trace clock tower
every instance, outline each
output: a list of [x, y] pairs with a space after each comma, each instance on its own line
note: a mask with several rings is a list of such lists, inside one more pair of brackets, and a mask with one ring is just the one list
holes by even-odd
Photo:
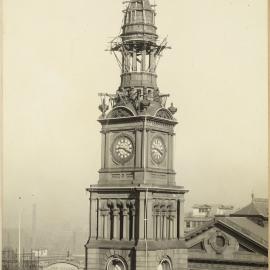
[[174, 128], [177, 122], [174, 116], [177, 110], [173, 105], [166, 107], [167, 94], [162, 94], [157, 85], [157, 77], [156, 70], [159, 59], [162, 53], [167, 48], [167, 41], [158, 42], [155, 23], [155, 10], [148, 0], [129, 0], [125, 9], [121, 35], [112, 41], [110, 49], [113, 53], [121, 69], [121, 83], [115, 94], [100, 93], [101, 103], [99, 108], [102, 113], [99, 119], [101, 126], [101, 165], [98, 184], [87, 189], [90, 195], [90, 205], [89, 238], [86, 244], [86, 270], [105, 270], [117, 269], [130, 270], [142, 270], [167, 269], [182, 270], [187, 269], [187, 252], [184, 239], [184, 195], [187, 191], [181, 186], [177, 186], [175, 181], [174, 158], [174, 141], [175, 137]]

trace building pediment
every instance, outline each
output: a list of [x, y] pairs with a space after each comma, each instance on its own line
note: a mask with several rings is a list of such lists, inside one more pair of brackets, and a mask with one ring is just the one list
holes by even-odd
[[[186, 245], [189, 251], [189, 261], [198, 263], [201, 259], [205, 262], [209, 261], [209, 262], [213, 263], [218, 261], [224, 263], [228, 263], [231, 261], [247, 264], [266, 265], [267, 261], [268, 244], [267, 237], [267, 228], [263, 228], [244, 217], [216, 217], [205, 224], [189, 232], [185, 235]], [[256, 225], [258, 228], [254, 229]]]

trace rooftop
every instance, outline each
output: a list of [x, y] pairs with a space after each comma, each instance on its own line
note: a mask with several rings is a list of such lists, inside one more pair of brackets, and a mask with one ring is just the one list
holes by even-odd
[[231, 205], [215, 204], [194, 204], [192, 208], [206, 208], [208, 209], [215, 208], [227, 210], [232, 210], [234, 207]]
[[261, 216], [265, 218], [266, 219], [268, 219], [268, 199], [258, 198], [253, 198], [251, 202], [251, 203], [237, 211], [230, 216]]
[[189, 232], [185, 235], [186, 240], [190, 239], [214, 226], [216, 225], [214, 224], [219, 224], [234, 231], [244, 236], [252, 241], [254, 241], [263, 246], [266, 248], [268, 247], [268, 227], [262, 227], [253, 222], [249, 219], [245, 217], [216, 217], [214, 218], [202, 225], [195, 228]]

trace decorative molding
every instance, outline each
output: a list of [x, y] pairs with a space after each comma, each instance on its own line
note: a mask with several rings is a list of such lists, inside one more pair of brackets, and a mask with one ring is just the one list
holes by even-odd
[[156, 111], [155, 116], [155, 117], [164, 118], [162, 119], [174, 120], [174, 119], [170, 111], [164, 108], [160, 108], [160, 109]]
[[[106, 264], [106, 270], [108, 270], [112, 269], [111, 267], [113, 262], [117, 264], [118, 263], [123, 266], [121, 268], [119, 265], [119, 269], [125, 270], [129, 269], [128, 268], [127, 264], [126, 259], [125, 260], [122, 256], [118, 256], [120, 255], [113, 253], [115, 254], [112, 254], [108, 259], [107, 257]], [[116, 267], [115, 269], [117, 269]]]
[[108, 113], [107, 118], [118, 118], [131, 117], [135, 116], [133, 112], [128, 108], [124, 106], [118, 106], [114, 108]]
[[[217, 230], [217, 231], [213, 233], [211, 237], [207, 241], [216, 252], [218, 254], [222, 254], [227, 247], [228, 247], [230, 243], [228, 237], [224, 233], [219, 230]], [[220, 245], [217, 243], [217, 241], [219, 238], [222, 239], [223, 243], [224, 244]]]

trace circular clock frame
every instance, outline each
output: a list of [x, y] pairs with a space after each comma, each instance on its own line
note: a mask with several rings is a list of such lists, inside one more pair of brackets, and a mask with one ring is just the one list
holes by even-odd
[[114, 139], [111, 147], [111, 151], [114, 161], [116, 161], [118, 163], [123, 164], [129, 161], [134, 155], [134, 143], [132, 138], [126, 134], [120, 134]]
[[152, 160], [157, 164], [158, 164], [162, 163], [166, 156], [166, 152], [167, 152], [166, 146], [164, 140], [161, 136], [154, 136], [151, 141], [151, 145], [150, 148]]

